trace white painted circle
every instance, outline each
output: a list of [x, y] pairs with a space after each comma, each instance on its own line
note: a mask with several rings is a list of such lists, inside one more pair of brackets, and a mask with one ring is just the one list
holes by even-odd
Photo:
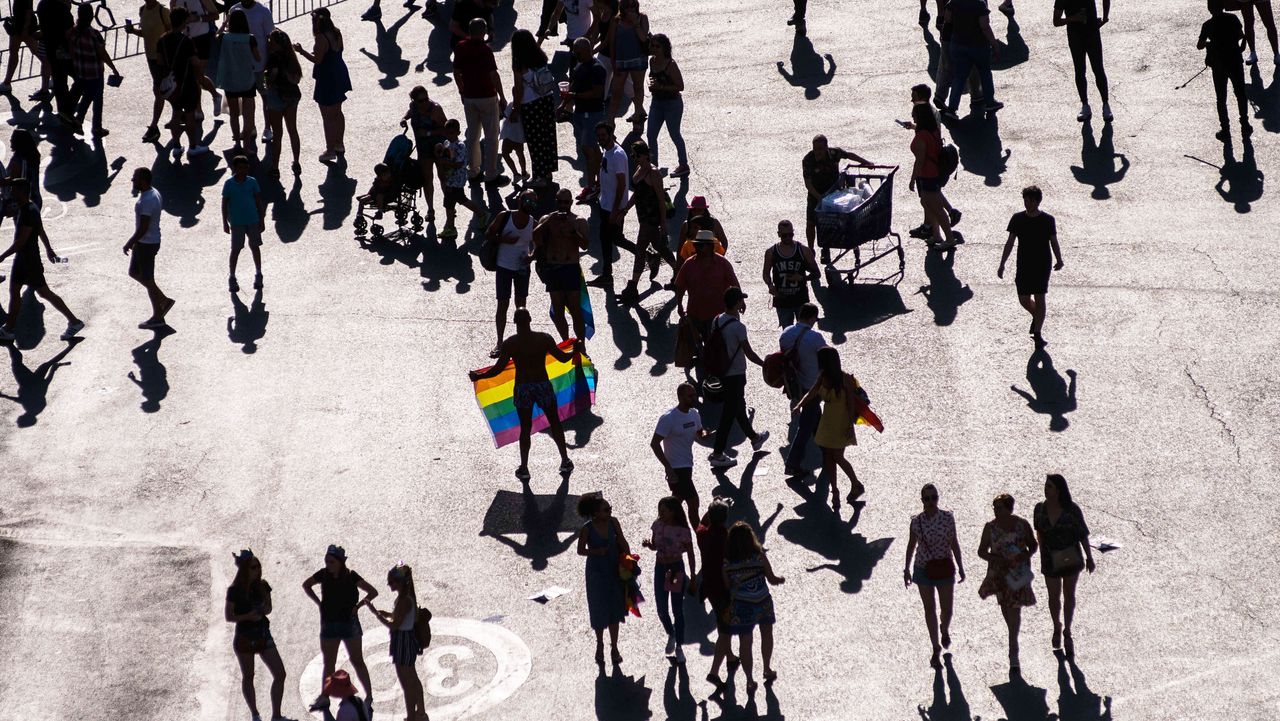
[[[531, 652], [525, 643], [514, 633], [496, 624], [469, 619], [437, 617], [431, 621], [433, 639], [431, 647], [424, 652], [416, 667], [425, 691], [427, 710], [433, 721], [448, 721], [467, 718], [493, 708], [508, 698], [527, 680], [532, 668]], [[404, 713], [406, 707], [389, 658], [389, 632], [380, 624], [364, 632], [362, 645], [364, 658], [374, 685], [374, 709], [376, 717], [395, 718]], [[299, 695], [305, 705], [317, 697], [322, 684], [323, 657], [318, 654], [306, 665], [299, 681]], [[335, 667], [345, 669], [359, 687], [344, 647], [340, 647]], [[476, 668], [495, 667], [491, 678], [475, 678]]]

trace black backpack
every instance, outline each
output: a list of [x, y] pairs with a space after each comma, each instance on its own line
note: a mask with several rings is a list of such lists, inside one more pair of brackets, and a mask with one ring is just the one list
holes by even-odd
[[734, 359], [740, 351], [740, 346], [731, 355], [728, 351], [724, 337], [723, 329], [732, 322], [741, 322], [731, 317], [728, 321], [720, 324], [713, 323], [713, 327], [703, 345], [701, 362], [703, 370], [707, 376], [718, 379], [727, 373]]
[[945, 186], [958, 167], [959, 163], [959, 153], [957, 148], [953, 144], [942, 142], [937, 162], [939, 173], [938, 177], [940, 186]]

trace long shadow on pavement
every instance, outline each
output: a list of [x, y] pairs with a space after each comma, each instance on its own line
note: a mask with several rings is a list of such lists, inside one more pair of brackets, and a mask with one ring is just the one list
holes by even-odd
[[[1108, 186], [1123, 181], [1131, 165], [1126, 155], [1115, 152], [1113, 140], [1113, 127], [1111, 123], [1104, 123], [1099, 138], [1095, 142], [1091, 121], [1085, 121], [1081, 126], [1082, 143], [1081, 156], [1081, 164], [1070, 168], [1077, 182], [1093, 187], [1092, 197], [1099, 200], [1106, 199], [1111, 195]], [[1115, 167], [1118, 158], [1119, 168]]]
[[344, 159], [328, 164], [325, 180], [318, 188], [323, 204], [321, 209], [311, 211], [311, 215], [320, 214], [323, 220], [322, 229], [331, 230], [342, 228], [347, 217], [351, 214], [357, 181], [347, 175], [347, 165]]
[[1100, 697], [1088, 688], [1084, 674], [1074, 662], [1058, 651], [1058, 682], [1059, 686], [1058, 717], [1059, 721], [1111, 721], [1111, 697]]
[[595, 711], [597, 719], [601, 721], [642, 721], [653, 717], [648, 704], [653, 691], [645, 685], [645, 676], [635, 677], [626, 675], [620, 667], [614, 667], [611, 674], [606, 674], [603, 665], [595, 681]]
[[[568, 494], [568, 475], [564, 475], [554, 495], [534, 495], [529, 484], [525, 483], [520, 494], [505, 490], [498, 491], [485, 516], [480, 536], [489, 536], [512, 549], [520, 557], [529, 559], [534, 572], [547, 569], [549, 559], [566, 551], [575, 543], [580, 522], [576, 515], [576, 507], [579, 496]], [[521, 534], [526, 537], [523, 543], [510, 537]], [[563, 540], [561, 534], [568, 534]]]
[[1065, 374], [1070, 378], [1069, 382], [1060, 375], [1054, 367], [1052, 359], [1046, 349], [1041, 345], [1028, 359], [1026, 370], [1026, 378], [1031, 388], [1030, 392], [1021, 389], [1014, 385], [1010, 385], [1010, 389], [1026, 400], [1028, 405], [1035, 413], [1050, 415], [1049, 430], [1059, 432], [1066, 430], [1070, 424], [1065, 415], [1077, 409], [1076, 388], [1076, 371], [1068, 369]]
[[23, 356], [16, 343], [11, 343], [8, 348], [10, 356], [14, 380], [18, 387], [13, 396], [0, 392], [0, 398], [17, 403], [22, 407], [23, 413], [15, 420], [18, 427], [30, 427], [36, 425], [39, 415], [48, 407], [47, 398], [49, 387], [58, 368], [71, 364], [63, 361], [82, 339], [74, 338], [60, 351], [33, 371], [26, 366]]
[[[934, 671], [933, 696], [929, 708], [919, 705], [917, 709], [922, 721], [971, 721], [972, 717], [969, 705], [965, 697], [958, 677], [952, 664], [951, 654], [943, 656], [945, 675], [942, 668]], [[948, 689], [951, 695], [948, 700]]]
[[807, 568], [807, 572], [832, 571], [842, 578], [840, 585], [841, 592], [852, 594], [861, 591], [863, 583], [870, 578], [875, 567], [891, 546], [893, 538], [885, 538], [868, 542], [864, 535], [853, 532], [860, 517], [862, 503], [854, 504], [854, 515], [846, 522], [827, 504], [829, 484], [824, 480], [819, 480], [812, 488], [801, 481], [792, 482], [788, 485], [805, 500], [794, 509], [798, 517], [781, 522], [778, 527], [778, 533], [789, 542], [814, 552], [831, 562]]
[[264, 306], [262, 289], [258, 289], [254, 293], [251, 305], [246, 305], [235, 292], [230, 294], [235, 314], [227, 319], [227, 331], [230, 342], [242, 345], [242, 351], [246, 354], [251, 354], [257, 351], [257, 341], [265, 337], [266, 328], [269, 318], [269, 313]]
[[1258, 119], [1263, 129], [1272, 133], [1280, 132], [1280, 71], [1275, 72], [1271, 77], [1271, 84], [1263, 88], [1263, 82], [1259, 68], [1260, 63], [1255, 63], [1250, 69], [1250, 80], [1246, 87], [1246, 91], [1253, 108], [1254, 118]]
[[1220, 169], [1220, 178], [1214, 189], [1224, 201], [1232, 204], [1237, 213], [1249, 213], [1252, 209], [1252, 203], [1260, 199], [1264, 191], [1265, 175], [1257, 166], [1252, 143], [1245, 139], [1241, 159], [1236, 162], [1231, 142], [1224, 143], [1224, 161]]
[[827, 332], [835, 345], [844, 343], [850, 334], [911, 312], [905, 305], [895, 284], [869, 284], [850, 283], [842, 282], [834, 285], [816, 286], [812, 295], [823, 311], [817, 329]]
[[380, 18], [375, 23], [375, 42], [377, 51], [376, 55], [363, 47], [359, 51], [372, 60], [384, 77], [377, 82], [384, 89], [392, 89], [399, 86], [399, 79], [408, 73], [410, 62], [403, 57], [402, 50], [397, 40], [398, 33], [408, 20], [417, 14], [412, 8], [406, 14], [389, 27], [384, 26]]
[[999, 124], [996, 116], [984, 117], [982, 113], [975, 112], [957, 121], [950, 123], [948, 127], [960, 154], [960, 166], [967, 172], [981, 177], [985, 185], [992, 187], [998, 187], [1002, 181], [1002, 175], [1006, 172], [1012, 151], [1003, 147], [999, 132]]
[[102, 196], [107, 192], [127, 162], [123, 156], [118, 157], [108, 166], [105, 151], [101, 143], [91, 146], [78, 140], [69, 143], [53, 145], [50, 154], [50, 162], [43, 179], [43, 188], [53, 193], [61, 200], [68, 203], [81, 195], [85, 207], [97, 207], [101, 202]]
[[1028, 684], [1018, 671], [1011, 671], [1009, 682], [991, 687], [991, 691], [1001, 706], [1005, 714], [1003, 718], [1007, 721], [1049, 721], [1055, 717], [1050, 714], [1046, 700], [1047, 690]]
[[1001, 43], [1002, 47], [1000, 60], [992, 63], [993, 70], [1006, 70], [1026, 62], [1029, 58], [1030, 53], [1029, 48], [1021, 34], [1019, 25], [1014, 16], [1007, 16], [1008, 20], [1005, 41]]
[[294, 176], [287, 194], [279, 180], [269, 180], [264, 185], [265, 200], [271, 204], [271, 216], [277, 236], [282, 243], [291, 243], [300, 239], [308, 224], [310, 217], [301, 195], [302, 184], [300, 176]]
[[139, 389], [143, 398], [141, 408], [144, 412], [153, 413], [160, 410], [161, 403], [167, 396], [170, 389], [166, 367], [160, 361], [158, 355], [163, 339], [177, 332], [168, 326], [153, 330], [154, 335], [152, 339], [134, 348], [132, 354], [135, 364], [138, 368], [137, 373], [130, 371], [127, 376]]
[[776, 64], [777, 70], [784, 79], [793, 86], [804, 89], [804, 95], [807, 100], [817, 99], [821, 94], [821, 87], [832, 83], [836, 70], [836, 63], [831, 54], [819, 55], [809, 38], [804, 23], [799, 23], [796, 27], [790, 58], [791, 70], [787, 70], [784, 62], [779, 60]]
[[928, 307], [934, 314], [934, 323], [939, 326], [949, 326], [956, 320], [959, 307], [974, 296], [974, 291], [956, 277], [954, 272], [955, 250], [946, 251], [929, 251], [926, 255], [924, 269], [930, 283], [920, 288], [917, 293], [925, 296]]

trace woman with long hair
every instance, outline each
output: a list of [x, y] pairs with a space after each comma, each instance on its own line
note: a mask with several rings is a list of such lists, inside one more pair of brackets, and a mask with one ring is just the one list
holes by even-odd
[[611, 122], [617, 117], [619, 104], [624, 94], [627, 80], [631, 81], [635, 111], [626, 121], [641, 124], [647, 117], [644, 108], [644, 76], [648, 64], [647, 51], [649, 44], [649, 22], [647, 16], [639, 11], [639, 0], [622, 0], [618, 12], [609, 28], [612, 73], [607, 120]]
[[1034, 605], [1036, 601], [1031, 582], [1030, 558], [1038, 548], [1031, 526], [1025, 519], [1014, 515], [1014, 498], [1007, 494], [1001, 494], [993, 500], [994, 519], [984, 525], [977, 555], [988, 563], [988, 572], [978, 591], [980, 598], [996, 597], [1008, 629], [1009, 661], [1011, 671], [1020, 668], [1018, 639], [1021, 621], [1021, 608]]
[[[347, 567], [347, 558], [344, 548], [330, 544], [324, 558], [325, 567], [308, 577], [303, 584], [304, 593], [319, 607], [321, 619], [320, 642], [323, 660], [323, 675], [326, 679], [333, 674], [339, 645], [345, 646], [349, 659], [366, 694], [367, 711], [372, 712], [372, 686], [368, 669], [363, 657], [362, 630], [358, 617], [359, 607], [371, 604], [379, 592], [357, 573]], [[322, 694], [311, 707], [312, 712], [328, 708], [328, 700]], [[316, 585], [320, 585], [320, 596], [313, 590]], [[365, 595], [362, 599], [358, 596], [362, 590]]]
[[223, 90], [228, 104], [234, 147], [237, 151], [245, 145], [251, 148], [256, 144], [257, 132], [255, 118], [255, 109], [257, 89], [257, 65], [267, 48], [257, 48], [257, 40], [252, 33], [246, 15], [242, 9], [233, 9], [228, 16], [226, 28], [220, 35], [220, 46], [215, 84]]
[[341, 107], [352, 87], [349, 72], [342, 55], [344, 45], [342, 35], [333, 22], [328, 8], [317, 8], [311, 12], [314, 41], [313, 51], [307, 53], [298, 42], [294, 44], [295, 51], [314, 65], [313, 74], [315, 85], [313, 97], [320, 109], [324, 130], [326, 150], [318, 159], [323, 163], [331, 163], [344, 157], [345, 116]]
[[1065, 478], [1059, 474], [1047, 474], [1044, 488], [1045, 500], [1034, 506], [1033, 521], [1037, 539], [1042, 549], [1041, 568], [1049, 596], [1048, 603], [1053, 625], [1051, 644], [1055, 650], [1061, 645], [1064, 655], [1069, 658], [1074, 657], [1072, 626], [1076, 604], [1076, 586], [1082, 569], [1093, 574], [1095, 567], [1089, 543], [1089, 530], [1081, 510], [1074, 502]]
[[389, 612], [371, 608], [376, 616], [390, 631], [390, 656], [406, 702], [407, 712], [406, 721], [426, 721], [428, 715], [425, 709], [424, 691], [415, 666], [417, 658], [424, 651], [419, 644], [415, 627], [418, 611], [418, 607], [411, 567], [400, 562], [388, 572], [387, 581], [389, 588], [397, 594], [393, 609]]
[[270, 631], [268, 616], [272, 611], [271, 586], [263, 579], [260, 560], [249, 549], [233, 555], [237, 570], [231, 585], [227, 588], [224, 612], [226, 621], [235, 624], [233, 648], [242, 673], [242, 693], [253, 718], [257, 720], [260, 716], [256, 700], [255, 679], [255, 657], [260, 656], [272, 676], [271, 692], [272, 720], [282, 718], [281, 709], [286, 677], [286, 671]]
[[957, 570], [961, 583], [965, 578], [954, 518], [951, 512], [938, 508], [939, 493], [935, 485], [930, 482], [921, 488], [922, 512], [911, 519], [903, 577], [905, 586], [916, 585], [924, 608], [926, 626], [932, 646], [931, 666], [936, 669], [942, 668], [940, 657], [942, 649], [949, 649], [951, 644], [949, 631], [953, 607], [953, 594]]
[[623, 661], [617, 645], [619, 624], [624, 621], [627, 614], [623, 587], [619, 577], [620, 558], [629, 554], [630, 550], [619, 523], [612, 515], [611, 505], [600, 495], [583, 495], [577, 505], [578, 515], [586, 519], [578, 535], [577, 554], [586, 558], [585, 582], [590, 623], [597, 639], [595, 659], [598, 664], [604, 664], [603, 632], [607, 628], [610, 636], [611, 660], [616, 667]]
[[909, 189], [918, 192], [925, 215], [925, 221], [931, 230], [926, 242], [935, 249], [945, 249], [953, 247], [957, 244], [952, 228], [951, 216], [947, 210], [948, 204], [942, 192], [942, 182], [939, 163], [942, 147], [941, 133], [937, 117], [927, 103], [913, 104], [912, 121], [915, 127], [915, 135], [910, 146], [914, 159]]
[[549, 184], [557, 166], [557, 143], [555, 123], [555, 98], [558, 88], [548, 66], [548, 59], [531, 32], [522, 29], [515, 32], [511, 40], [511, 51], [514, 85], [512, 119], [522, 123], [531, 159], [532, 175], [529, 186], [543, 187]]
[[637, 235], [632, 277], [622, 292], [621, 298], [634, 298], [638, 297], [638, 283], [647, 261], [651, 280], [657, 276], [658, 260], [665, 260], [674, 272], [677, 265], [676, 259], [670, 248], [666, 233], [666, 223], [665, 194], [660, 173], [650, 160], [651, 147], [642, 140], [635, 140], [631, 146], [631, 155], [635, 163], [635, 170], [632, 177], [632, 195], [623, 211], [624, 215], [634, 205], [640, 226]]
[[730, 595], [729, 633], [739, 636], [739, 656], [747, 682], [746, 689], [749, 696], [758, 687], [752, 675], [752, 652], [753, 630], [759, 627], [761, 637], [762, 677], [766, 684], [772, 683], [778, 675], [772, 668], [774, 608], [769, 586], [783, 584], [786, 579], [774, 574], [765, 552], [751, 526], [738, 520], [729, 530], [722, 573]]
[[273, 137], [266, 143], [271, 157], [271, 175], [279, 178], [279, 165], [284, 135], [282, 131], [287, 129], [293, 158], [291, 169], [295, 177], [301, 174], [300, 153], [300, 139], [297, 127], [297, 111], [301, 96], [300, 84], [302, 77], [302, 70], [290, 38], [283, 30], [277, 28], [270, 33], [267, 40], [267, 57], [264, 73], [265, 84], [264, 99], [268, 124]]
[[[692, 578], [696, 573], [696, 563], [693, 550], [693, 537], [681, 500], [671, 495], [659, 500], [658, 515], [651, 527], [651, 536], [642, 543], [644, 547], [654, 550], [656, 555], [654, 570], [654, 595], [658, 616], [668, 636], [665, 654], [680, 665], [685, 661], [683, 650], [685, 623], [683, 598]], [[689, 567], [687, 574], [681, 555], [688, 555]]]
[[842, 370], [838, 351], [830, 346], [817, 350], [818, 379], [813, 386], [793, 409], [793, 414], [798, 414], [804, 406], [819, 399], [823, 401], [823, 409], [814, 438], [823, 455], [822, 473], [829, 478], [833, 509], [838, 511], [840, 506], [837, 478], [837, 467], [848, 476], [851, 485], [846, 501], [852, 505], [865, 491], [851, 464], [844, 456], [845, 448], [850, 445], [857, 445], [855, 423], [857, 418], [856, 399], [861, 391], [856, 378]]
[[696, 538], [703, 570], [702, 582], [696, 589], [699, 599], [710, 603], [717, 630], [717, 635], [710, 669], [706, 680], [719, 688], [727, 682], [719, 678], [719, 666], [727, 659], [729, 680], [741, 661], [732, 653], [729, 626], [729, 589], [723, 573], [728, 536], [727, 520], [731, 499], [715, 497], [709, 505], [696, 531]]
[[654, 34], [649, 44], [650, 62], [649, 90], [651, 95], [647, 129], [647, 137], [655, 165], [659, 165], [658, 136], [664, 124], [677, 153], [678, 165], [669, 175], [676, 178], [687, 176], [690, 172], [685, 141], [681, 132], [681, 125], [684, 109], [682, 94], [685, 88], [684, 81], [678, 65], [672, 57], [671, 42], [665, 34]]
[[409, 107], [402, 119], [401, 124], [411, 130], [414, 138], [423, 194], [427, 204], [426, 218], [429, 224], [434, 218], [434, 181], [438, 166], [435, 150], [442, 143], [446, 143], [445, 128], [448, 119], [441, 105], [431, 100], [427, 87], [420, 85], [411, 89]]

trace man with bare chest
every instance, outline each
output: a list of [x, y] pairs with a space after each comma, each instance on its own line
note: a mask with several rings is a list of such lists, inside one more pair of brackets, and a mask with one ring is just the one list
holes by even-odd
[[537, 261], [537, 272], [550, 296], [552, 308], [552, 319], [563, 341], [570, 337], [564, 314], [566, 308], [572, 318], [574, 335], [578, 340], [580, 350], [584, 341], [584, 328], [579, 295], [581, 284], [580, 253], [588, 247], [588, 229], [586, 220], [577, 216], [572, 210], [574, 202], [572, 192], [563, 188], [556, 195], [556, 210], [540, 219], [533, 233], [532, 257]]

